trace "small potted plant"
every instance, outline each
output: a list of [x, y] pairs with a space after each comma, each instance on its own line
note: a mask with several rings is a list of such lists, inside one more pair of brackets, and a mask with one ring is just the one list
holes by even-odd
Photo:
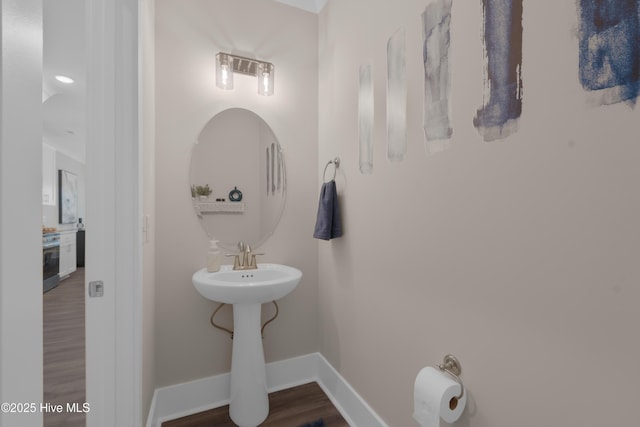
[[205, 199], [213, 192], [207, 183], [206, 185], [202, 186], [199, 185], [195, 187], [196, 194], [201, 198], [199, 199]]

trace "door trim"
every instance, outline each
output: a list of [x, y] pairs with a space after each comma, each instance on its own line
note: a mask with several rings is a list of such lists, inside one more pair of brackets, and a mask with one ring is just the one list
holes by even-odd
[[9, 404], [28, 403], [33, 411], [29, 413], [0, 411], [0, 426], [28, 427], [42, 425], [42, 415], [39, 410], [43, 392], [42, 375], [42, 280], [42, 195], [42, 1], [34, 0], [6, 1], [0, 3], [0, 40], [2, 56], [0, 62], [0, 234], [0, 342], [0, 402]]
[[[87, 427], [140, 426], [143, 421], [141, 407], [141, 347], [142, 337], [140, 312], [141, 307], [141, 226], [140, 145], [138, 131], [138, 5], [136, 0], [87, 0], [87, 35], [88, 51], [87, 86], [87, 166], [87, 217], [92, 219], [86, 237], [87, 262], [86, 267], [86, 293], [87, 401], [92, 409], [87, 414]], [[90, 298], [88, 294], [88, 282], [101, 279], [104, 283], [104, 297]]]

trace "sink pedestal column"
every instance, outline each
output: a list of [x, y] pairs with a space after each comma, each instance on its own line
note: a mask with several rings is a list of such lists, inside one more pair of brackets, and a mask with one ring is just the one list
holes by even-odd
[[261, 304], [233, 304], [234, 320], [234, 333], [232, 355], [230, 402], [230, 418], [241, 427], [256, 427], [267, 418], [269, 411], [268, 394], [266, 386], [266, 376], [264, 356], [261, 333]]

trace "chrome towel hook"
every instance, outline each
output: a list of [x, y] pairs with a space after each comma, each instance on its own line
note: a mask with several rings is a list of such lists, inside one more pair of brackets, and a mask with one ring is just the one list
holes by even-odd
[[336, 176], [337, 170], [340, 164], [340, 159], [339, 157], [335, 157], [334, 159], [329, 161], [326, 165], [324, 169], [323, 176], [323, 182], [327, 182], [326, 175], [327, 168], [332, 164], [334, 165], [334, 169], [333, 178], [330, 180], [334, 180]]

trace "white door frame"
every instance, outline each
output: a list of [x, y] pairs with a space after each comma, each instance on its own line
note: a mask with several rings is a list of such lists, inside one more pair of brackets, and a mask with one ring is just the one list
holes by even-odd
[[104, 297], [98, 298], [86, 297], [87, 397], [91, 410], [87, 415], [87, 427], [138, 426], [143, 424], [141, 366], [142, 362], [141, 299], [141, 197], [138, 89], [138, 5], [136, 0], [88, 0], [87, 4], [88, 80], [87, 89], [88, 113], [87, 176], [87, 217], [91, 219], [91, 227], [86, 238], [87, 261], [86, 268], [86, 285], [93, 281], [104, 281]]
[[[42, 177], [42, 0], [0, 0], [0, 42], [2, 55], [0, 62], [0, 402], [14, 405], [14, 412], [0, 411], [0, 427], [42, 427], [42, 415], [38, 406], [42, 400], [42, 237], [42, 201], [38, 200], [41, 193]], [[30, 405], [25, 413], [25, 406], [17, 407], [21, 403]]]
[[[104, 298], [87, 298], [87, 402], [90, 406], [87, 427], [141, 426], [143, 421], [141, 406], [141, 265], [141, 234], [138, 119], [138, 6], [136, 0], [87, 0], [88, 40], [90, 59], [88, 66], [88, 137], [97, 148], [87, 150], [87, 185], [88, 189], [87, 216], [91, 221], [87, 229], [87, 282], [101, 279], [104, 283]], [[0, 0], [0, 43], [3, 49], [0, 64], [0, 318], [0, 402], [34, 405], [34, 411], [0, 412], [0, 427], [42, 427], [42, 416], [39, 405], [42, 401], [42, 251], [41, 241], [42, 71], [42, 0]]]

